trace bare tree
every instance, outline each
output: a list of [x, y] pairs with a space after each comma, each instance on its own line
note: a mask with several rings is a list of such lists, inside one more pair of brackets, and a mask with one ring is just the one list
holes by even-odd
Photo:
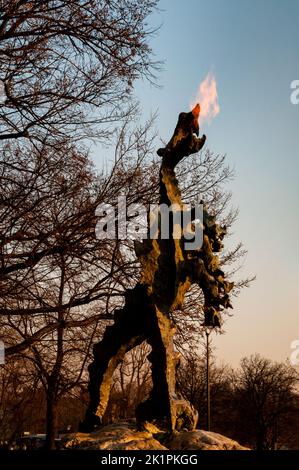
[[5, 365], [0, 365], [0, 439], [11, 443], [25, 428], [29, 414], [31, 410], [32, 403], [35, 402], [37, 408], [39, 403], [37, 390], [39, 383], [39, 379], [32, 365], [23, 358], [19, 358], [16, 360], [8, 360]]
[[111, 422], [123, 419], [134, 418], [136, 406], [150, 393], [151, 387], [151, 380], [150, 363], [147, 359], [148, 354], [150, 353], [151, 349], [147, 343], [143, 343], [126, 354], [124, 361], [118, 366], [114, 373], [113, 379], [113, 384], [107, 410], [105, 414], [105, 422]]
[[286, 425], [286, 421], [291, 420], [293, 414], [297, 408], [298, 398], [296, 401], [295, 387], [298, 382], [298, 375], [295, 370], [288, 363], [277, 363], [264, 358], [257, 354], [242, 360], [240, 369], [235, 377], [236, 389], [235, 399], [238, 405], [240, 424], [246, 423], [247, 433], [249, 429], [249, 437], [253, 442], [256, 449], [261, 450], [275, 450], [285, 443], [286, 434], [290, 431], [290, 427]]
[[[207, 385], [206, 366], [206, 359], [205, 354], [200, 354], [199, 349], [190, 351], [184, 355], [182, 362], [178, 370], [178, 386], [179, 390], [193, 405], [198, 410], [199, 416], [199, 421], [198, 425], [201, 429], [206, 427], [207, 410], [206, 389]], [[212, 431], [225, 433], [225, 435], [230, 435], [233, 427], [230, 412], [233, 399], [233, 389], [231, 381], [232, 369], [226, 365], [217, 365], [211, 350], [210, 373], [211, 421]]]
[[[117, 207], [117, 197], [125, 191], [128, 203], [146, 201], [156, 188], [156, 181], [151, 177], [155, 165], [150, 159], [152, 136], [144, 128], [130, 136], [126, 150], [122, 144], [113, 167], [107, 174], [95, 172], [87, 155], [63, 144], [59, 150], [45, 149], [41, 150], [32, 148], [25, 154], [15, 145], [10, 145], [5, 150], [0, 167], [1, 184], [0, 199], [2, 210], [0, 216], [0, 278], [2, 293], [0, 304], [0, 315], [40, 314], [56, 312], [56, 307], [43, 291], [44, 286], [55, 277], [55, 269], [62, 256], [71, 268], [78, 273], [71, 294], [64, 298], [63, 309], [78, 307], [100, 299], [104, 297], [109, 310], [109, 299], [121, 294], [127, 277], [132, 280], [136, 260], [125, 259], [119, 248], [120, 242], [115, 239], [98, 239], [95, 234], [97, 219], [96, 212], [99, 204], [109, 203]], [[141, 162], [145, 168], [141, 172]]]
[[[117, 196], [125, 190], [128, 203], [146, 200], [156, 187], [156, 181], [152, 176], [152, 168], [156, 166], [150, 159], [152, 136], [147, 125], [142, 129], [136, 129], [124, 139], [123, 128], [118, 141], [115, 164], [108, 174], [95, 172], [87, 155], [65, 145], [59, 151], [46, 148], [43, 153], [37, 149], [26, 155], [18, 149], [17, 145], [9, 145], [2, 164], [2, 179], [6, 184], [0, 194], [3, 210], [1, 214], [1, 279], [2, 295], [0, 303], [1, 323], [1, 335], [7, 346], [6, 357], [20, 355], [33, 363], [46, 392], [47, 406], [47, 446], [53, 447], [56, 430], [58, 401], [80, 382], [93, 340], [100, 332], [100, 320], [111, 320], [116, 298], [118, 305], [122, 300], [124, 288], [132, 283], [137, 274], [136, 260], [128, 255], [128, 250], [121, 252], [119, 239], [98, 239], [95, 235], [96, 211], [100, 203], [117, 203]], [[141, 174], [141, 163], [146, 173]], [[85, 307], [92, 304], [92, 308]]]
[[[136, 184], [138, 180], [138, 168], [148, 149], [147, 130], [136, 129], [128, 138], [129, 148], [124, 147], [123, 131], [136, 109], [132, 93], [134, 80], [142, 76], [152, 80], [157, 64], [153, 63], [148, 40], [152, 32], [146, 27], [146, 18], [156, 6], [156, 0], [84, 1], [27, 1], [3, 0], [0, 5], [1, 75], [0, 139], [4, 144], [1, 149], [0, 281], [1, 287], [0, 311], [1, 315], [1, 334], [7, 346], [6, 356], [23, 357], [34, 365], [46, 390], [48, 422], [48, 445], [52, 446], [55, 433], [57, 400], [70, 386], [74, 387], [81, 376], [90, 345], [100, 319], [109, 319], [114, 308], [113, 297], [118, 298], [119, 303], [125, 285], [133, 280], [136, 262], [126, 258], [119, 249], [119, 242], [114, 240], [97, 240], [95, 236], [96, 208], [103, 202], [114, 203], [123, 186], [129, 189], [131, 200], [136, 202], [145, 195]], [[85, 151], [74, 148], [74, 141], [86, 137], [108, 138], [121, 119], [124, 122], [116, 152], [116, 161], [110, 174], [95, 174]], [[80, 347], [65, 348], [71, 336], [73, 345], [73, 331], [77, 332], [76, 337], [81, 339]], [[97, 313], [88, 309], [83, 311], [81, 307], [97, 302]], [[70, 371], [78, 373], [75, 381], [68, 376], [65, 364], [66, 360]], [[142, 180], [143, 187], [150, 193], [153, 183]], [[128, 160], [132, 152], [136, 153], [134, 163]], [[75, 357], [80, 365], [77, 372]]]
[[149, 30], [146, 23], [146, 17], [156, 8], [157, 0], [120, 0], [116, 1], [104, 0], [50, 0], [44, 1], [2, 0], [0, 7], [0, 39], [1, 43], [0, 60], [0, 79], [4, 87], [5, 99], [0, 108], [0, 139], [4, 140], [25, 137], [41, 142], [51, 142], [94, 136], [107, 139], [112, 129], [109, 124], [118, 122], [133, 112], [136, 106], [132, 94], [132, 86], [135, 78], [146, 77], [152, 81], [154, 72], [158, 65], [153, 62], [148, 40], [153, 31]]

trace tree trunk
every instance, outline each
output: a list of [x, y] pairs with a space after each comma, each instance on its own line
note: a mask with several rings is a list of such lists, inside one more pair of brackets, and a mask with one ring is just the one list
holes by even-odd
[[46, 425], [46, 441], [45, 446], [46, 450], [51, 450], [55, 449], [55, 441], [57, 430], [57, 417], [58, 399], [55, 392], [52, 387], [48, 387], [47, 394], [47, 402]]
[[257, 450], [259, 451], [268, 450], [267, 446], [266, 437], [266, 432], [264, 428], [261, 428], [257, 430], [256, 449]]

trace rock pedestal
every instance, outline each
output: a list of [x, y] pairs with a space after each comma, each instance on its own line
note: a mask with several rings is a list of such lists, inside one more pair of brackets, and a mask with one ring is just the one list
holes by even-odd
[[65, 439], [64, 444], [67, 449], [98, 450], [177, 450], [185, 451], [188, 450], [250, 450], [242, 446], [237, 442], [229, 438], [217, 433], [200, 430], [175, 432], [171, 435], [160, 430], [156, 427], [147, 423], [141, 431], [134, 422], [121, 422], [104, 426], [100, 430], [89, 433], [77, 433]]

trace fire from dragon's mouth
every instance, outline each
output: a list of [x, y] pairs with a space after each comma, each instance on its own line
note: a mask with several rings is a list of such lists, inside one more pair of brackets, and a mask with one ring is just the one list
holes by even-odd
[[205, 79], [200, 83], [194, 100], [190, 104], [191, 109], [194, 116], [200, 120], [200, 124], [206, 122], [210, 123], [213, 118], [215, 118], [220, 111], [218, 100], [217, 85], [215, 77], [212, 73], [208, 73]]

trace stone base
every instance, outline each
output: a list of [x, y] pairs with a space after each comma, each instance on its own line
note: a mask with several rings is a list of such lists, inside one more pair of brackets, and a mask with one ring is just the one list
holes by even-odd
[[95, 450], [197, 450], [251, 450], [242, 446], [237, 442], [220, 434], [201, 430], [175, 432], [170, 435], [166, 432], [162, 432], [155, 426], [149, 423], [145, 423], [142, 429], [138, 429], [135, 422], [122, 421], [118, 423], [107, 425], [98, 430], [91, 433], [76, 433], [64, 439], [65, 448], [70, 449]]

